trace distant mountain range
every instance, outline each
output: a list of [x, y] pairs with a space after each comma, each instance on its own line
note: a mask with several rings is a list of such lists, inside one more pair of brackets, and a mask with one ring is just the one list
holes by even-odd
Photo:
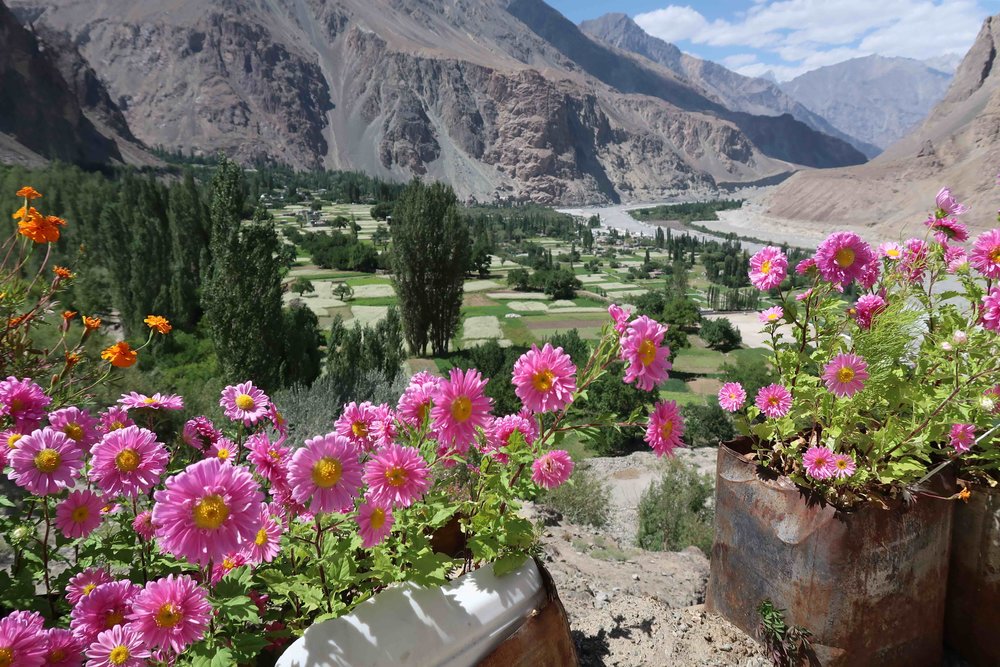
[[877, 234], [891, 237], [923, 232], [921, 222], [933, 205], [933, 197], [941, 186], [950, 186], [958, 198], [973, 208], [963, 219], [977, 229], [995, 227], [1000, 194], [996, 181], [1000, 163], [1000, 65], [996, 58], [1000, 43], [1000, 18], [999, 14], [986, 20], [973, 45], [959, 66], [943, 98], [917, 128], [887, 148], [885, 152], [868, 164], [842, 169], [805, 171], [794, 175], [769, 195], [765, 214], [773, 219], [806, 222], [817, 228], [831, 229], [846, 226], [872, 229]]
[[[424, 176], [450, 181], [462, 197], [531, 199], [543, 203], [575, 203], [657, 198], [690, 190], [709, 191], [721, 183], [750, 183], [776, 178], [802, 167], [832, 167], [863, 163], [866, 157], [820, 118], [798, 111], [809, 123], [746, 104], [737, 105], [709, 87], [710, 76], [688, 78], [668, 66], [591, 38], [540, 0], [10, 0], [17, 21], [0, 5], [2, 21], [32, 26], [20, 41], [5, 41], [0, 59], [31, 58], [62, 77], [59, 87], [69, 106], [63, 117], [83, 118], [116, 147], [89, 159], [138, 160], [137, 143], [209, 155], [221, 151], [247, 163], [265, 158], [300, 168], [354, 168], [397, 179]], [[10, 107], [1, 114], [3, 141], [45, 158], [60, 157], [59, 149], [88, 142], [92, 131], [78, 122], [78, 137], [38, 142], [53, 127], [24, 107]]]

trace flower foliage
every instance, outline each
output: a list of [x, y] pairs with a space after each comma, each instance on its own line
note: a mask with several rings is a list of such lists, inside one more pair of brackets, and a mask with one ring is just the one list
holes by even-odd
[[1000, 229], [990, 230], [971, 240], [966, 226], [958, 219], [969, 210], [946, 188], [939, 193], [926, 224], [926, 238], [912, 238], [900, 243], [884, 243], [876, 250], [854, 232], [834, 232], [819, 247], [800, 273], [813, 279], [799, 294], [783, 287], [783, 281], [761, 280], [762, 267], [785, 266], [786, 260], [767, 247], [749, 262], [748, 275], [763, 289], [774, 289], [780, 299], [775, 318], [762, 318], [772, 351], [770, 361], [781, 379], [760, 391], [744, 409], [742, 388], [729, 384], [720, 393], [720, 405], [742, 414], [741, 432], [751, 437], [761, 464], [812, 490], [839, 507], [903, 496], [950, 462], [959, 462], [963, 473], [994, 485], [1000, 480], [996, 388], [1000, 382], [1000, 290], [994, 283], [1000, 276]]

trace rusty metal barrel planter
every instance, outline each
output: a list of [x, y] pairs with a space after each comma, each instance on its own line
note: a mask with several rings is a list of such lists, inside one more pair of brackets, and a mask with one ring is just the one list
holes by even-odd
[[948, 645], [975, 667], [995, 667], [1000, 664], [1000, 491], [995, 489], [975, 488], [967, 503], [956, 503], [952, 536], [951, 559], [945, 622], [945, 638]]
[[803, 626], [813, 634], [811, 663], [831, 667], [940, 667], [942, 659], [944, 612], [949, 560], [953, 503], [921, 494], [913, 505], [888, 510], [871, 506], [852, 512], [839, 512], [830, 506], [808, 501], [804, 493], [787, 478], [771, 476], [747, 459], [749, 441], [741, 440], [721, 445], [718, 452], [715, 531], [706, 606], [752, 635], [760, 623], [756, 607], [766, 598], [784, 610], [787, 624]]

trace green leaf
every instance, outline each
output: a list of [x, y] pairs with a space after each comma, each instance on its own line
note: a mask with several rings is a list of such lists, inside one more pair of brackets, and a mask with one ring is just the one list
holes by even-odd
[[493, 567], [494, 571], [497, 576], [503, 576], [517, 569], [526, 560], [527, 556], [522, 553], [516, 553], [501, 557], [493, 563]]

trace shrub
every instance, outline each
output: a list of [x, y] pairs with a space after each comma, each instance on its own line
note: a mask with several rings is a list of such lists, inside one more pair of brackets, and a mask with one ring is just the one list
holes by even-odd
[[705, 504], [714, 493], [710, 479], [677, 459], [671, 459], [660, 481], [653, 484], [642, 494], [639, 505], [639, 523], [637, 542], [641, 548], [658, 551], [677, 551], [693, 545], [707, 554], [711, 549], [713, 534], [712, 522], [714, 510]]
[[736, 435], [732, 419], [718, 404], [714, 398], [709, 405], [690, 404], [683, 406], [681, 410], [685, 425], [685, 442], [690, 446], [695, 447], [714, 446], [723, 441], [731, 440]]
[[544, 493], [539, 499], [539, 503], [561, 514], [565, 519], [577, 524], [591, 525], [599, 528], [607, 525], [610, 503], [610, 488], [587, 467], [578, 465], [567, 483]]
[[700, 333], [701, 338], [711, 347], [726, 352], [738, 348], [742, 342], [742, 338], [740, 333], [726, 317], [713, 320], [707, 320], [702, 323]]

